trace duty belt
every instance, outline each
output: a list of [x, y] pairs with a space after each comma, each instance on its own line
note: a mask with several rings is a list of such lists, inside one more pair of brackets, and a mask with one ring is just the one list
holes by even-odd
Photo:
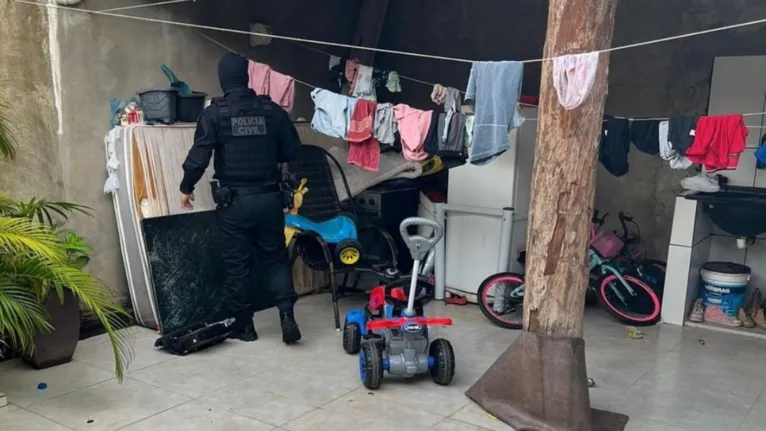
[[236, 196], [244, 196], [280, 192], [281, 190], [278, 183], [270, 183], [266, 184], [245, 186], [229, 186]]

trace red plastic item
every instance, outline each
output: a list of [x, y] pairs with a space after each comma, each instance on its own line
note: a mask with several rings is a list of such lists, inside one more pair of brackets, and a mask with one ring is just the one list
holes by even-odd
[[403, 301], [407, 301], [407, 298], [403, 288], [398, 287], [391, 290], [391, 297], [397, 300]]
[[416, 323], [425, 326], [452, 326], [452, 318], [431, 317], [433, 318], [419, 317], [409, 318], [401, 317], [403, 318], [391, 319], [381, 319], [368, 321], [366, 326], [368, 330], [387, 329], [395, 329], [400, 328], [407, 323]]
[[369, 302], [368, 306], [370, 310], [378, 310], [382, 308], [385, 304], [385, 289], [383, 286], [379, 286], [372, 289], [370, 293]]

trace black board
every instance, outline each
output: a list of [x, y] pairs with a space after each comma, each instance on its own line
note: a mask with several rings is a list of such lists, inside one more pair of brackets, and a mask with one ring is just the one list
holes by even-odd
[[[161, 332], [165, 334], [194, 323], [212, 323], [229, 317], [226, 309], [227, 291], [217, 232], [218, 232], [214, 210], [146, 219], [142, 221], [152, 281], [154, 289], [158, 318]], [[275, 306], [274, 296], [259, 284], [255, 273], [253, 279], [255, 310], [259, 311]]]

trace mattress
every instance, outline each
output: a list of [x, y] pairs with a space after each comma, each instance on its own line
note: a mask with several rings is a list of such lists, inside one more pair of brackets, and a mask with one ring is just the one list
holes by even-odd
[[[186, 155], [193, 144], [194, 124], [166, 126], [152, 126], [142, 124], [114, 128], [105, 139], [107, 160], [115, 156], [119, 166], [114, 171], [118, 184], [113, 184], [112, 195], [123, 261], [136, 323], [148, 328], [160, 329], [157, 302], [152, 280], [142, 220], [183, 213], [178, 200], [178, 189], [183, 173], [181, 166]], [[211, 169], [207, 170], [196, 190], [195, 212], [214, 210], [209, 182], [212, 178]]]

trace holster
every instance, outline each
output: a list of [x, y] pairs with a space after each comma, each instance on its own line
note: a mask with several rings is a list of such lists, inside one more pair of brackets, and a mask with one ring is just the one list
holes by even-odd
[[214, 202], [219, 206], [224, 207], [228, 207], [232, 203], [234, 196], [234, 192], [230, 187], [226, 186], [221, 186], [216, 180], [211, 183], [211, 188]]

